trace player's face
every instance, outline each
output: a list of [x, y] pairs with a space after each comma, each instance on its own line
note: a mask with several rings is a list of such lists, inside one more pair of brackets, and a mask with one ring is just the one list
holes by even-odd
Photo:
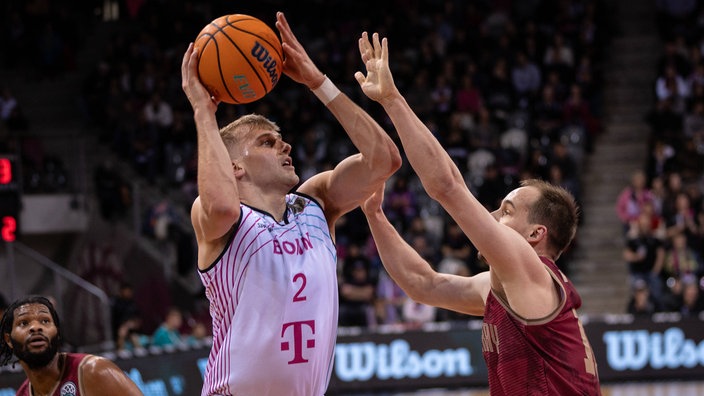
[[[494, 218], [500, 223], [505, 225], [513, 229], [525, 237], [531, 233], [532, 225], [528, 220], [528, 214], [533, 203], [538, 199], [540, 192], [536, 188], [530, 187], [520, 187], [510, 192], [503, 200], [500, 207], [491, 213]], [[486, 264], [486, 258], [478, 251], [478, 259]]]
[[299, 178], [296, 174], [290, 155], [291, 150], [291, 146], [282, 140], [281, 136], [278, 132], [266, 130], [255, 130], [248, 136], [247, 141], [243, 148], [242, 157], [240, 161], [241, 165], [250, 176], [251, 178], [264, 183], [284, 183], [288, 186], [287, 190], [298, 184]]
[[20, 306], [15, 310], [13, 325], [8, 342], [9, 342], [15, 355], [21, 361], [25, 363], [31, 368], [39, 368], [47, 366], [57, 354], [59, 346], [58, 330], [55, 324], [50, 311], [44, 304], [33, 303]]
[[532, 205], [538, 198], [539, 192], [536, 188], [530, 187], [520, 187], [510, 192], [504, 199], [501, 204], [500, 208], [491, 214], [501, 223], [513, 229], [522, 235], [526, 236], [530, 234], [529, 229], [531, 225], [528, 219], [529, 212]]

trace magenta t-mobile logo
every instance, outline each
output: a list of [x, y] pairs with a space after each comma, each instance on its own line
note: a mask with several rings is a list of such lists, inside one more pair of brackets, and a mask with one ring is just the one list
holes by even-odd
[[[309, 327], [311, 335], [315, 335], [315, 323], [312, 319], [307, 321], [303, 321], [284, 323], [281, 334], [282, 339], [285, 335], [287, 329], [292, 328], [293, 330], [293, 342], [294, 358], [287, 363], [289, 364], [305, 363], [309, 361], [303, 357], [304, 340], [303, 339], [303, 330], [304, 326]], [[305, 339], [305, 348], [311, 349], [315, 347], [315, 338]], [[281, 350], [286, 351], [290, 350], [290, 341], [285, 341], [281, 343]]]

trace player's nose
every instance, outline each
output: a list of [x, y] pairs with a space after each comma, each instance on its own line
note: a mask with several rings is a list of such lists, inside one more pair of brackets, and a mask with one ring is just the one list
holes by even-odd
[[283, 141], [281, 141], [282, 145], [282, 152], [288, 154], [291, 152], [291, 148], [292, 148], [290, 144]]

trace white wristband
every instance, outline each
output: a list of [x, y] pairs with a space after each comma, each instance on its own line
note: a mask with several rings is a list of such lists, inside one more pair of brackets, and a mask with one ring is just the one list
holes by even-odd
[[341, 92], [326, 75], [324, 82], [317, 88], [312, 91], [319, 99], [326, 107], [334, 98], [336, 98]]

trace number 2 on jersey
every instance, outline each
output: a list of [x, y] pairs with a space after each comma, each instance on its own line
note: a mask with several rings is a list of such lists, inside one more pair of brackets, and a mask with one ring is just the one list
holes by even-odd
[[293, 279], [293, 283], [296, 284], [300, 281], [300, 284], [298, 290], [294, 296], [293, 298], [293, 302], [307, 301], [306, 300], [306, 296], [302, 295], [303, 291], [306, 286], [306, 276], [302, 273], [298, 273], [294, 275]]

